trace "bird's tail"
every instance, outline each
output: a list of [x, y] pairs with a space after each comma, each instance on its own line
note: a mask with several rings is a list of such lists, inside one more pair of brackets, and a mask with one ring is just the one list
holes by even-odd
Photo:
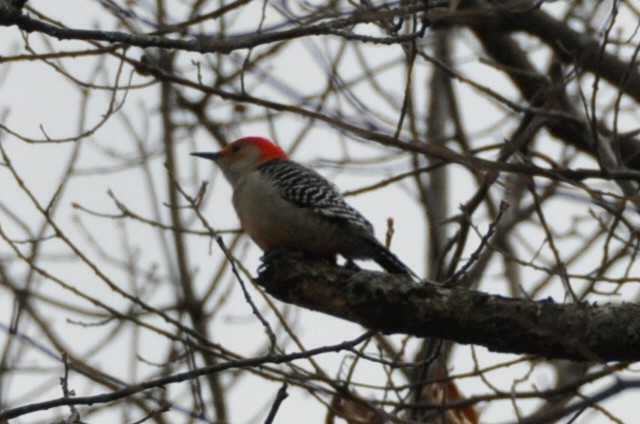
[[397, 274], [403, 274], [415, 277], [420, 280], [416, 273], [413, 271], [406, 265], [394, 254], [384, 246], [376, 241], [373, 246], [374, 250], [374, 255], [372, 259], [383, 268], [390, 273]]

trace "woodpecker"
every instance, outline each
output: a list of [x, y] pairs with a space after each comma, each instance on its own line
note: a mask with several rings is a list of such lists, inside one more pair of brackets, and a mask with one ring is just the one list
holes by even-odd
[[286, 153], [277, 145], [262, 137], [246, 137], [237, 140], [217, 152], [192, 153], [192, 155], [214, 161], [233, 188], [233, 205], [245, 231], [265, 253], [278, 249], [300, 251], [310, 257], [334, 259], [338, 253], [349, 261], [355, 259], [372, 259], [389, 273], [416, 275], [375, 238], [372, 224], [356, 210], [345, 202], [335, 185], [313, 170], [289, 159]]

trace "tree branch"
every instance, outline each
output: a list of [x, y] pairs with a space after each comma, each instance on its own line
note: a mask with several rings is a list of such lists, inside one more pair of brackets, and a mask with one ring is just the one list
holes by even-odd
[[[16, 7], [4, 7], [4, 3], [10, 0], [0, 0], [0, 26], [10, 26], [15, 25], [22, 30], [28, 32], [39, 32], [60, 40], [87, 40], [111, 43], [120, 43], [127, 46], [135, 46], [143, 48], [153, 47], [205, 53], [220, 53], [227, 54], [233, 51], [303, 37], [323, 35], [334, 35], [349, 38], [357, 37], [345, 30], [361, 23], [368, 23], [374, 19], [391, 18], [419, 12], [425, 9], [424, 5], [409, 6], [382, 10], [364, 11], [352, 14], [343, 18], [337, 18], [312, 25], [301, 25], [279, 31], [269, 31], [261, 33], [253, 32], [222, 38], [215, 34], [211, 35], [199, 34], [192, 36], [187, 39], [170, 38], [165, 35], [125, 33], [125, 32], [67, 28], [36, 19], [21, 13]], [[365, 37], [360, 37], [360, 41], [367, 41], [376, 43], [395, 44], [416, 38], [417, 33], [408, 37], [389, 37], [385, 38]], [[19, 4], [21, 0], [12, 0]]]
[[551, 300], [535, 301], [510, 298], [459, 288], [448, 288], [430, 283], [415, 283], [402, 276], [370, 271], [355, 271], [323, 262], [314, 262], [284, 253], [270, 254], [259, 274], [257, 281], [269, 293], [282, 301], [352, 321], [381, 332], [409, 334], [420, 337], [436, 337], [464, 344], [477, 344], [498, 352], [536, 355], [550, 358], [600, 362], [640, 360], [640, 306], [631, 303], [609, 304], [558, 304]]

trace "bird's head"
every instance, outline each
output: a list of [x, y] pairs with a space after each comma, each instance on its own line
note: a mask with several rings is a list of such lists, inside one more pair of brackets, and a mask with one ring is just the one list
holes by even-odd
[[241, 138], [228, 145], [218, 152], [196, 152], [191, 155], [212, 160], [218, 165], [229, 182], [234, 185], [244, 176], [252, 172], [260, 165], [271, 160], [278, 159], [288, 159], [287, 154], [277, 145], [265, 138], [252, 136]]

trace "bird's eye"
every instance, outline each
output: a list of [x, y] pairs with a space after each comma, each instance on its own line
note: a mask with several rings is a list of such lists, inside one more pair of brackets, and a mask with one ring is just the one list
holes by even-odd
[[235, 144], [236, 145], [231, 145], [231, 152], [234, 153], [238, 152], [241, 148], [243, 146], [239, 145]]

